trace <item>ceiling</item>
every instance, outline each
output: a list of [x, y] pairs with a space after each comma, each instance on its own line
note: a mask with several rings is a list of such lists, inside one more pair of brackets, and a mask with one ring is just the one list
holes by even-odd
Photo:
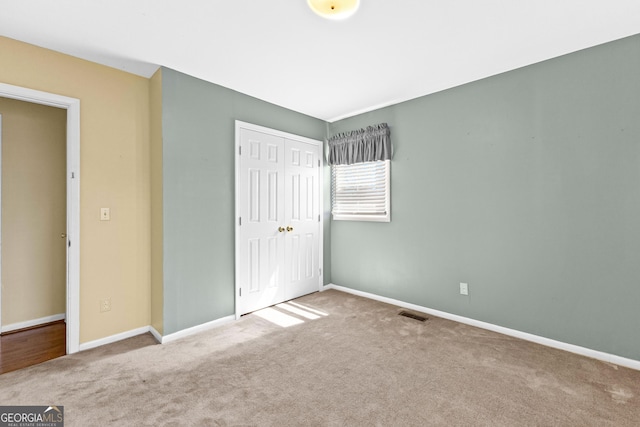
[[640, 33], [640, 0], [362, 0], [358, 13], [346, 21], [327, 21], [313, 14], [304, 0], [197, 0], [179, 1], [157, 0], [0, 0], [0, 35], [58, 51], [150, 78], [161, 65], [329, 122], [349, 116], [431, 93], [613, 40]]

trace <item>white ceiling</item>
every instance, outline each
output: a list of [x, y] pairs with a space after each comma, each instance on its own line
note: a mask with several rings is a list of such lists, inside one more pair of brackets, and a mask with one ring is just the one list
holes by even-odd
[[585, 48], [640, 33], [640, 0], [362, 0], [358, 13], [346, 21], [327, 21], [313, 14], [304, 0], [0, 0], [0, 35], [37, 45], [148, 77], [161, 65], [324, 120], [331, 121], [424, 95]]

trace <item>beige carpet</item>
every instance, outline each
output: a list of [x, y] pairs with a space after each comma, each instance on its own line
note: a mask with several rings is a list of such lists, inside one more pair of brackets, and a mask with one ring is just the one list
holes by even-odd
[[165, 345], [156, 345], [151, 335], [144, 335], [0, 376], [0, 405], [64, 405], [67, 426], [185, 426], [232, 425], [283, 426], [294, 425], [376, 426], [474, 425], [483, 426], [640, 426], [640, 373], [439, 318], [431, 317], [424, 323], [397, 315], [400, 308], [335, 291], [329, 291], [300, 298], [286, 308], [303, 310], [300, 316], [282, 308], [270, 309], [265, 314], [280, 314], [284, 321], [305, 321], [288, 327], [279, 326], [254, 314], [222, 327]]

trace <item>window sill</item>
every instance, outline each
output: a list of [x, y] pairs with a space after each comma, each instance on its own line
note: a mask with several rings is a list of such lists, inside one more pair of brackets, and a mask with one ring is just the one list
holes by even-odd
[[332, 214], [332, 220], [337, 221], [350, 221], [373, 222], [391, 222], [390, 215], [381, 216], [359, 215], [336, 215]]

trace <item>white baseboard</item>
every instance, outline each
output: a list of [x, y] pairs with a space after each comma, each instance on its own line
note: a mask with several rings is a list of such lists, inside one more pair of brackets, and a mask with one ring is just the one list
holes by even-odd
[[162, 342], [162, 334], [161, 334], [152, 326], [150, 326], [149, 329], [150, 329], [149, 332], [153, 335], [157, 342], [161, 344]]
[[80, 344], [79, 351], [83, 351], [129, 338], [149, 332], [153, 335], [156, 340], [161, 344], [165, 344], [172, 341], [221, 326], [235, 320], [235, 315], [231, 315], [223, 318], [218, 319], [164, 336], [157, 331], [153, 326], [147, 326], [124, 332], [110, 336], [85, 343]]
[[236, 315], [231, 315], [229, 316], [218, 319], [199, 325], [189, 328], [167, 335], [161, 336], [158, 334], [160, 337], [159, 341], [162, 345], [191, 335], [218, 327], [229, 323], [236, 320]]
[[558, 349], [603, 361], [609, 363], [637, 370], [640, 370], [640, 361], [619, 356], [583, 347], [547, 338], [516, 330], [469, 318], [393, 299], [366, 292], [356, 290], [333, 284], [324, 286], [323, 290], [333, 289], [371, 299], [409, 309], [480, 328], [500, 333], [506, 335]]
[[1, 327], [0, 333], [4, 333], [35, 326], [43, 324], [66, 319], [65, 313], [47, 316], [41, 318], [15, 323], [4, 326]]
[[87, 350], [98, 347], [104, 345], [109, 344], [129, 338], [149, 332], [150, 332], [150, 326], [145, 326], [139, 328], [113, 335], [107, 337], [84, 343], [80, 344], [79, 351]]

